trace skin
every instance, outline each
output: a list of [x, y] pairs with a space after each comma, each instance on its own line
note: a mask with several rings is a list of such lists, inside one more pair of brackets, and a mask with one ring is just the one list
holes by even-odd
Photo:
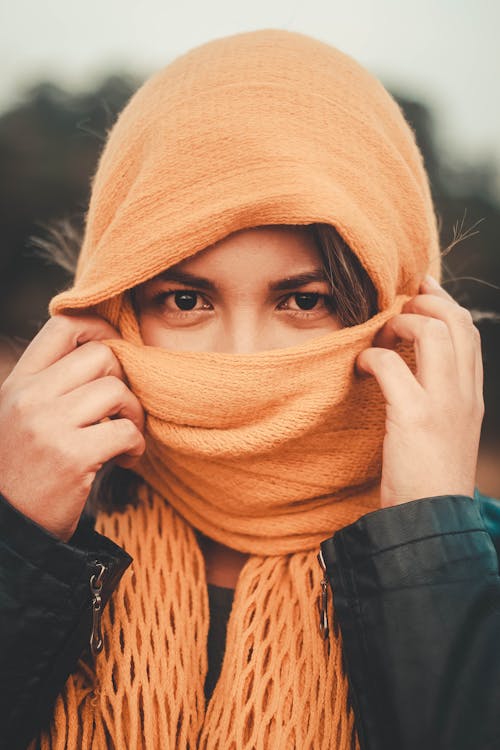
[[[13, 505], [57, 537], [67, 541], [74, 532], [96, 472], [108, 459], [129, 467], [144, 450], [144, 415], [137, 399], [126, 386], [119, 362], [102, 340], [119, 334], [97, 316], [56, 316], [48, 321], [31, 343], [0, 390], [0, 468], [0, 490]], [[438, 494], [473, 495], [481, 424], [484, 413], [480, 338], [469, 312], [457, 304], [432, 278], [405, 306], [401, 313], [388, 321], [372, 343], [356, 360], [360, 377], [375, 377], [387, 403], [380, 504], [386, 507]], [[214, 289], [201, 289], [192, 284], [157, 277], [135, 289], [135, 303], [144, 343], [179, 350], [244, 353], [289, 346], [342, 327], [333, 310], [320, 296], [305, 310], [303, 301], [329, 292], [325, 281], [315, 281], [285, 290], [270, 292], [269, 283], [320, 268], [319, 254], [308, 236], [301, 230], [265, 227], [239, 231], [175, 266], [175, 270], [191, 273], [211, 281]], [[247, 556], [200, 536], [209, 582], [233, 588]], [[393, 348], [399, 339], [414, 343], [418, 369], [415, 377]], [[173, 290], [184, 293], [189, 309], [180, 310]]]
[[[136, 306], [143, 341], [147, 344], [178, 350], [248, 353], [295, 345], [341, 327], [338, 317], [319, 298], [313, 309], [303, 310], [292, 293], [328, 295], [328, 281], [315, 281], [299, 286], [295, 283], [291, 290], [270, 292], [269, 283], [321, 268], [320, 255], [310, 235], [302, 230], [266, 228], [244, 229], [170, 268], [168, 273], [187, 273], [204, 278], [217, 288], [206, 292], [194, 284], [155, 278], [136, 289]], [[173, 293], [166, 297], [167, 290], [190, 291], [193, 310], [181, 311]]]

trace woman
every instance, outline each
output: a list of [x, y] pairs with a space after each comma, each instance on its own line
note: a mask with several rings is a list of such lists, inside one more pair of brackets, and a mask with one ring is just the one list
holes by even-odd
[[[111, 132], [96, 173], [75, 285], [51, 300], [51, 318], [26, 351], [2, 390], [0, 470], [6, 558], [19, 564], [6, 585], [11, 602], [4, 643], [17, 648], [16, 661], [5, 661], [11, 695], [7, 728], [10, 746], [33, 739], [32, 747], [123, 748], [343, 748], [489, 747], [500, 730], [497, 718], [475, 697], [479, 678], [498, 697], [500, 681], [493, 661], [482, 663], [498, 622], [498, 561], [490, 529], [499, 516], [498, 504], [473, 493], [483, 404], [479, 337], [469, 314], [439, 286], [439, 242], [428, 182], [411, 129], [381, 84], [345, 54], [301, 34], [266, 29], [216, 40], [185, 54], [147, 82], [131, 100]], [[95, 474], [110, 460], [131, 470], [126, 491], [96, 498]], [[224, 596], [229, 614], [222, 666], [218, 671], [213, 646], [217, 596]], [[84, 511], [92, 485], [96, 532]], [[27, 613], [14, 625], [16, 607]]]

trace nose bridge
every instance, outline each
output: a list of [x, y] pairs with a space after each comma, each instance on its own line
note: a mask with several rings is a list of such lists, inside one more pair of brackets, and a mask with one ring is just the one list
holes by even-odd
[[265, 346], [265, 327], [264, 322], [257, 308], [248, 301], [246, 304], [238, 305], [229, 310], [221, 328], [220, 351], [231, 353], [250, 353], [262, 350]]

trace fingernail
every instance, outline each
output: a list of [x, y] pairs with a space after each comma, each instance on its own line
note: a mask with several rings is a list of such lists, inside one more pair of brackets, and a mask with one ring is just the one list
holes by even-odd
[[440, 285], [434, 277], [430, 275], [426, 275], [425, 278], [425, 284], [430, 287], [436, 289], [440, 288]]

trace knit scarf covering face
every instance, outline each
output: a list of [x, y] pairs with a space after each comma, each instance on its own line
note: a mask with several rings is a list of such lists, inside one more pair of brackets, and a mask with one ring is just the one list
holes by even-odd
[[[109, 341], [146, 413], [146, 452], [135, 470], [144, 478], [137, 505], [123, 513], [98, 513], [96, 529], [123, 546], [135, 558], [109, 603], [103, 617], [104, 650], [92, 663], [83, 656], [58, 699], [50, 728], [41, 736], [42, 747], [234, 750], [312, 748], [347, 750], [358, 744], [342, 661], [341, 636], [334, 627], [327, 642], [320, 637], [317, 602], [322, 574], [316, 557], [320, 542], [379, 505], [385, 406], [375, 380], [354, 374], [354, 360], [384, 324], [416, 290], [425, 273], [441, 278], [438, 236], [427, 176], [411, 129], [384, 86], [350, 57], [327, 44], [295, 32], [267, 29], [221, 38], [191, 50], [147, 81], [129, 102], [110, 133], [93, 182], [85, 234], [74, 287], [51, 300], [50, 313], [96, 311], [117, 327], [122, 338]], [[368, 272], [377, 290], [379, 313], [363, 324], [322, 335], [295, 346], [249, 354], [173, 351], [144, 345], [127, 290], [240, 229], [266, 225], [316, 223], [333, 224]], [[220, 679], [206, 707], [203, 693], [209, 614], [204, 561], [194, 530], [250, 555], [237, 582]]]

